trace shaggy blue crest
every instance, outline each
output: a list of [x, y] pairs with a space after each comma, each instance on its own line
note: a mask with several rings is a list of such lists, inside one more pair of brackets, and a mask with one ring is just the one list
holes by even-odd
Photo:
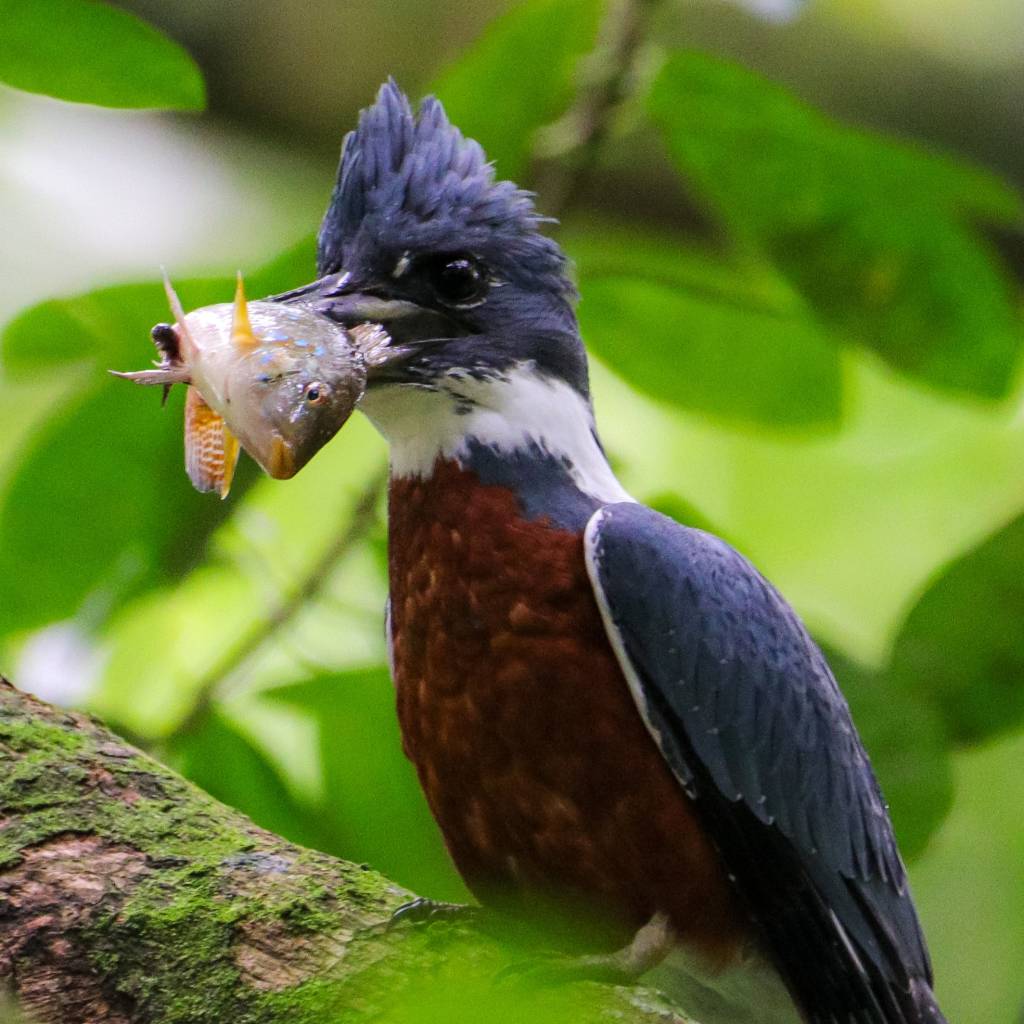
[[573, 289], [566, 275], [567, 261], [557, 244], [537, 230], [543, 221], [534, 208], [532, 195], [508, 181], [495, 181], [494, 170], [477, 141], [465, 138], [448, 120], [442, 105], [435, 97], [426, 97], [417, 113], [392, 79], [382, 86], [374, 104], [362, 112], [357, 129], [344, 139], [337, 181], [318, 236], [318, 271], [322, 276], [372, 261], [391, 260], [400, 254], [461, 249], [481, 254], [519, 281], [569, 294]]

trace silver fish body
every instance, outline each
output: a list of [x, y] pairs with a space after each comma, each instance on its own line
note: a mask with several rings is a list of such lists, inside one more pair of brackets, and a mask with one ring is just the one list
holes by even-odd
[[229, 303], [205, 307], [187, 314], [179, 348], [181, 362], [189, 369], [191, 384], [255, 460], [274, 478], [288, 478], [300, 470], [334, 435], [347, 420], [365, 390], [366, 372], [364, 360], [345, 329], [306, 309], [259, 301], [247, 303], [252, 340], [239, 345], [237, 331], [233, 330], [235, 307]]

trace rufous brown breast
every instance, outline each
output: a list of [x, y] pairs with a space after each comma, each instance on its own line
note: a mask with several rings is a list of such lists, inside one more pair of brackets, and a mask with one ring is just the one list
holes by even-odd
[[608, 641], [585, 568], [582, 534], [523, 518], [516, 495], [506, 487], [487, 486], [453, 462], [438, 462], [430, 479], [397, 479], [390, 491], [390, 583], [393, 660], [402, 738], [458, 870], [483, 904], [507, 900], [510, 894], [593, 906], [625, 928], [635, 929], [659, 910], [668, 913], [683, 940], [704, 952], [711, 963], [724, 964], [735, 955], [748, 931], [716, 853], [699, 824], [692, 805], [647, 732]]

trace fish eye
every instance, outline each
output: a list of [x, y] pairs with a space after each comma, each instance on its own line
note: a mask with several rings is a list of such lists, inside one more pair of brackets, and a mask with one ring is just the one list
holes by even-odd
[[489, 283], [485, 267], [479, 260], [468, 254], [443, 254], [429, 257], [424, 261], [424, 268], [431, 287], [441, 302], [451, 306], [466, 306], [480, 301], [486, 293]]
[[304, 399], [307, 405], [317, 406], [322, 404], [327, 400], [328, 392], [328, 388], [324, 383], [317, 381], [306, 384], [303, 395]]

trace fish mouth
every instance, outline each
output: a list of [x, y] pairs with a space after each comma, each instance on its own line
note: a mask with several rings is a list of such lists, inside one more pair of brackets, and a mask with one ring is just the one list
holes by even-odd
[[293, 447], [278, 434], [272, 440], [266, 459], [262, 464], [267, 473], [274, 479], [288, 479], [295, 475], [300, 467], [297, 461]]

